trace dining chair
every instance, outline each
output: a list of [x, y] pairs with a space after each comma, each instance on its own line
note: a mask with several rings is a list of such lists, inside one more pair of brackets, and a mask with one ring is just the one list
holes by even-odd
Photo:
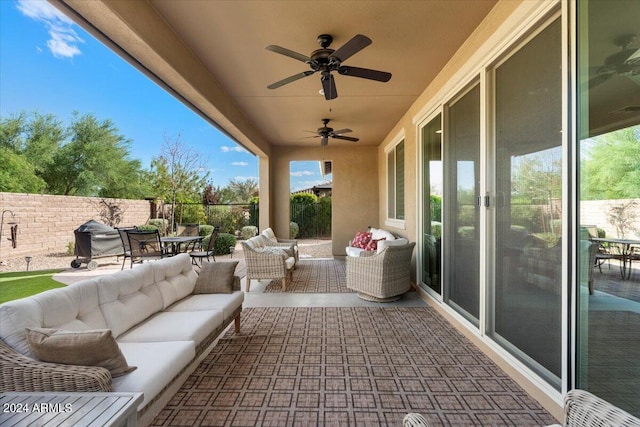
[[167, 255], [167, 252], [160, 239], [160, 235], [158, 230], [149, 231], [129, 230], [126, 233], [128, 238], [131, 255], [131, 269], [134, 262], [142, 262], [146, 259], [160, 259]]
[[131, 258], [131, 252], [129, 240], [127, 235], [127, 231], [133, 231], [137, 230], [137, 227], [115, 227], [118, 232], [122, 243], [123, 249], [123, 262], [121, 270], [123, 270], [127, 258]]
[[[213, 261], [216, 261], [214, 252], [215, 244], [218, 235], [218, 231], [214, 229], [214, 230], [209, 237], [209, 242], [208, 242], [206, 250], [202, 251], [192, 251], [188, 254], [190, 254], [193, 265], [202, 266], [203, 259], [206, 258], [208, 262], [212, 256]], [[200, 261], [198, 264], [198, 260]]]

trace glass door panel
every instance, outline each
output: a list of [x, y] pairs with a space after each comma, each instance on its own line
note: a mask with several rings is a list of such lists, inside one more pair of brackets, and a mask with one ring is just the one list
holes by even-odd
[[561, 23], [556, 19], [495, 69], [495, 196], [494, 253], [493, 323], [487, 329], [494, 339], [545, 379], [559, 388], [562, 368], [562, 314], [561, 300], [563, 279], [562, 262], [562, 140]]
[[480, 206], [480, 89], [477, 85], [448, 108], [445, 144], [445, 172], [448, 179], [445, 182], [445, 195], [447, 218], [444, 234], [445, 243], [444, 247], [445, 259], [444, 266], [445, 288], [445, 300], [455, 309], [477, 326], [479, 316]]
[[[640, 42], [639, 38], [640, 4], [637, 0], [597, 1], [577, 1], [578, 117], [578, 230], [582, 230], [576, 242], [578, 255], [577, 317], [577, 376], [576, 387], [587, 390], [636, 416], [640, 416], [640, 287], [640, 123]], [[628, 276], [622, 274], [621, 246], [613, 242], [620, 239], [637, 243], [627, 270]]]
[[441, 294], [442, 290], [441, 264], [442, 242], [442, 205], [443, 183], [442, 154], [442, 136], [441, 113], [434, 118], [422, 129], [422, 173], [423, 179], [422, 234], [421, 285]]

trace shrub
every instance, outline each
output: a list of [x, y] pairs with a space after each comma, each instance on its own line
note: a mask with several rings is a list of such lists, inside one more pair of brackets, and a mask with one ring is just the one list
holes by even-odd
[[[149, 219], [148, 224], [151, 226], [155, 226], [159, 231], [162, 235], [166, 235], [169, 223], [170, 222], [166, 219], [160, 218], [155, 218], [153, 219]], [[137, 228], [141, 229], [140, 227]]]
[[246, 240], [251, 238], [257, 235], [258, 233], [258, 228], [254, 226], [251, 225], [242, 227], [241, 232], [241, 237]]
[[201, 224], [199, 227], [199, 235], [202, 236], [208, 236], [213, 232], [214, 226], [205, 224]]
[[[237, 242], [236, 238], [232, 235], [228, 233], [219, 233], [215, 242], [214, 249], [214, 255], [221, 255], [230, 254], [229, 247], [235, 247]], [[203, 240], [203, 246], [205, 243]], [[206, 243], [208, 244], [208, 239]]]
[[152, 231], [159, 230], [157, 226], [156, 225], [146, 224], [145, 225], [141, 225], [137, 226], [137, 229], [140, 231]]
[[290, 237], [291, 239], [295, 239], [298, 235], [299, 231], [299, 227], [297, 223], [293, 222], [290, 222]]

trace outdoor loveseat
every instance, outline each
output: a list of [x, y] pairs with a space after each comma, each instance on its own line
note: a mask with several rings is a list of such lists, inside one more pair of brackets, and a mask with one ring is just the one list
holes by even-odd
[[[148, 409], [168, 387], [177, 388], [194, 366], [194, 362], [234, 319], [236, 333], [240, 327], [240, 315], [244, 298], [238, 277], [233, 275], [237, 262], [208, 263], [198, 275], [194, 270], [188, 253], [173, 257], [147, 263], [132, 269], [98, 277], [0, 305], [0, 387], [1, 391], [38, 392], [42, 391], [71, 392], [99, 391], [144, 392], [144, 399], [138, 408], [138, 419], [144, 417], [142, 424], [147, 424], [157, 408]], [[86, 363], [67, 364], [43, 362], [41, 343], [46, 346], [48, 339], [72, 338], [62, 342], [69, 355], [82, 356], [74, 347], [89, 335], [101, 336], [96, 346], [105, 345], [106, 351], [115, 353], [112, 359], [120, 362], [116, 372], [110, 358], [107, 370], [102, 360], [98, 366], [78, 366]], [[99, 349], [87, 348], [85, 353], [100, 353]], [[33, 337], [43, 340], [34, 347]], [[32, 353], [36, 348], [40, 358]]]

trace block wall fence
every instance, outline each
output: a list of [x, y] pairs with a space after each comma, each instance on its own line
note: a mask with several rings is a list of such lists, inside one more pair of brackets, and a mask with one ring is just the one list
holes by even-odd
[[600, 228], [605, 230], [607, 237], [615, 238], [618, 237], [616, 227], [609, 222], [609, 216], [612, 207], [620, 206], [635, 202], [635, 207], [630, 210], [631, 216], [635, 217], [635, 221], [632, 221], [630, 225], [636, 228], [636, 231], [628, 231], [625, 237], [629, 239], [640, 239], [640, 199], [622, 199], [618, 200], [581, 201], [580, 205], [580, 223], [583, 225], [595, 225]]
[[[147, 200], [110, 199], [106, 198], [65, 196], [0, 192], [0, 213], [4, 211], [12, 211], [16, 216], [11, 216], [10, 212], [5, 212], [0, 247], [0, 260], [28, 255], [36, 255], [66, 253], [70, 242], [75, 242], [74, 231], [78, 226], [92, 219], [102, 223], [99, 204], [102, 199], [111, 202], [116, 202], [123, 212], [123, 218], [119, 225], [124, 226], [145, 224], [150, 217], [151, 203]], [[16, 249], [12, 247], [10, 221], [18, 224]]]

